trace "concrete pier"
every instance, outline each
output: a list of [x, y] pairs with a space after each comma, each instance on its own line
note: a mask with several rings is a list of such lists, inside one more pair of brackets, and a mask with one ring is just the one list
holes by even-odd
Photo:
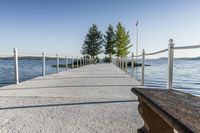
[[137, 129], [143, 127], [143, 122], [138, 112], [137, 108], [138, 104], [137, 97], [131, 92], [131, 88], [140, 84], [134, 79], [128, 76], [121, 70], [112, 64], [98, 64], [94, 65], [90, 65], [68, 71], [37, 78], [23, 82], [17, 85], [13, 85], [2, 87], [0, 89], [0, 132], [10, 133], [13, 132], [25, 132], [64, 133], [132, 133], [137, 132]]

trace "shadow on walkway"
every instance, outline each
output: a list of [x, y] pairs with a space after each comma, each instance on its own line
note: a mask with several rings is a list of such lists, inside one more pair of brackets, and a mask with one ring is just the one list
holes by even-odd
[[56, 80], [71, 79], [90, 79], [88, 78], [95, 79], [93, 78], [99, 79], [100, 77], [100, 79], [104, 78], [102, 79], [109, 78], [107, 79], [112, 78], [124, 78], [122, 79], [127, 78], [131, 78], [129, 77], [125, 75], [126, 76], [106, 76], [92, 77], [88, 77], [84, 76], [80, 77], [74, 77], [76, 76], [72, 77], [74, 76], [70, 77], [61, 77], [63, 78], [57, 77], [46, 78], [42, 78], [38, 79], [40, 78], [36, 79], [31, 80], [33, 81], [44, 80]]
[[1, 107], [0, 110], [5, 110], [20, 109], [34, 108], [38, 108], [51, 107], [67, 106], [83, 105], [86, 105], [95, 104], [93, 105], [98, 104], [107, 104], [120, 103], [124, 103], [135, 102], [139, 102], [136, 100], [117, 100], [115, 101], [104, 101], [90, 102], [86, 102], [72, 103], [68, 103], [56, 104], [52, 104], [38, 105], [34, 105], [22, 106], [6, 107]]
[[65, 89], [63, 88], [74, 87], [72, 88], [76, 87], [74, 88], [79, 87], [123, 87], [124, 86], [125, 87], [130, 86], [130, 89], [135, 86], [142, 86], [140, 85], [71, 85], [69, 86], [48, 86], [34, 87], [25, 87], [21, 88], [19, 87], [17, 88], [3, 89], [0, 88], [0, 91], [11, 90], [21, 90], [36, 89], [46, 89], [50, 88], [48, 89], [55, 88], [61, 88]]

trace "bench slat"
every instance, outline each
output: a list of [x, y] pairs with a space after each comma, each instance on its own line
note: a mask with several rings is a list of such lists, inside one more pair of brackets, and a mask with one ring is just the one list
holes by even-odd
[[200, 132], [200, 97], [194, 96], [193, 95], [174, 90], [164, 89], [155, 89], [133, 88], [132, 91], [149, 106], [168, 123], [173, 127], [179, 131], [186, 132]]

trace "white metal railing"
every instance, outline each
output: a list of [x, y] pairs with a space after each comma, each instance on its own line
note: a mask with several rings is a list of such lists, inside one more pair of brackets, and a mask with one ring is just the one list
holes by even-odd
[[[59, 54], [55, 54], [57, 55], [55, 56], [48, 55], [48, 57], [45, 52], [42, 52], [41, 56], [40, 54], [35, 55], [37, 54], [19, 54], [17, 48], [14, 48], [13, 53], [0, 53], [0, 57], [3, 58], [7, 57], [11, 58], [10, 57], [14, 59], [14, 69], [15, 83], [18, 84], [19, 84], [19, 62], [18, 64], [19, 57], [40, 57], [42, 61], [42, 76], [45, 76], [46, 74], [46, 61], [47, 59], [45, 58], [55, 58], [56, 60], [56, 72], [58, 73], [60, 72], [59, 67], [60, 69], [60, 64], [59, 62], [61, 58], [64, 59], [65, 59], [66, 66], [66, 70], [68, 70], [69, 66], [68, 67], [69, 62], [68, 62], [71, 58], [71, 61], [72, 69], [76, 68], [73, 66], [75, 65], [74, 63], [75, 61], [73, 55], [70, 59], [68, 56], [59, 56]], [[80, 67], [91, 64], [92, 63], [92, 59], [85, 57], [77, 57], [76, 60], [76, 66], [77, 68]]]
[[[141, 85], [144, 86], [144, 82], [145, 78], [144, 76], [145, 70], [145, 57], [147, 56], [154, 55], [166, 52], [168, 52], [168, 65], [167, 83], [167, 87], [168, 89], [172, 89], [173, 87], [173, 71], [174, 55], [174, 50], [178, 50], [193, 49], [200, 48], [200, 45], [184, 46], [174, 47], [175, 44], [174, 43], [172, 39], [169, 40], [168, 48], [158, 51], [150, 53], [145, 53], [145, 52], [144, 48], [141, 55], [134, 56], [133, 52], [131, 56], [132, 57], [128, 57], [131, 58], [131, 69], [132, 69], [131, 73], [132, 77], [134, 73], [134, 57], [142, 57], [142, 64], [141, 81]], [[127, 73], [127, 63], [128, 63], [127, 58], [118, 57], [117, 59], [113, 59], [113, 63], [117, 66], [123, 70]], [[123, 67], [126, 66], [125, 68]], [[125, 62], [126, 64], [124, 64]]]
[[162, 53], [168, 51], [168, 49], [164, 49], [156, 52], [144, 54], [147, 55], [153, 55]]

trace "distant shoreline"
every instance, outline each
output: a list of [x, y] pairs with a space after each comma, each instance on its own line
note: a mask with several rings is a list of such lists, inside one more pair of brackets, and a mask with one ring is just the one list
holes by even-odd
[[[25, 57], [18, 57], [19, 60], [41, 60], [44, 58], [42, 57], [35, 57], [27, 56]], [[0, 57], [0, 60], [13, 60], [14, 57]], [[56, 60], [56, 57], [45, 57], [46, 60]], [[62, 59], [66, 59], [64, 58], [59, 58]]]
[[[42, 57], [36, 57], [27, 56], [23, 57], [20, 57], [17, 59], [22, 60], [41, 60], [44, 58]], [[180, 58], [174, 58], [174, 60], [200, 60], [200, 57], [182, 57]], [[0, 57], [0, 60], [13, 60], [14, 57]], [[166, 60], [169, 58], [165, 57], [159, 57], [161, 58], [153, 59], [145, 59], [148, 60]], [[45, 57], [47, 61], [48, 60], [56, 60], [56, 57]], [[66, 59], [64, 58], [59, 58], [62, 59]]]
[[[200, 57], [182, 57], [180, 58], [173, 58], [176, 60], [200, 60]], [[158, 58], [158, 60], [167, 60], [169, 58], [165, 57], [160, 57], [162, 58]]]

